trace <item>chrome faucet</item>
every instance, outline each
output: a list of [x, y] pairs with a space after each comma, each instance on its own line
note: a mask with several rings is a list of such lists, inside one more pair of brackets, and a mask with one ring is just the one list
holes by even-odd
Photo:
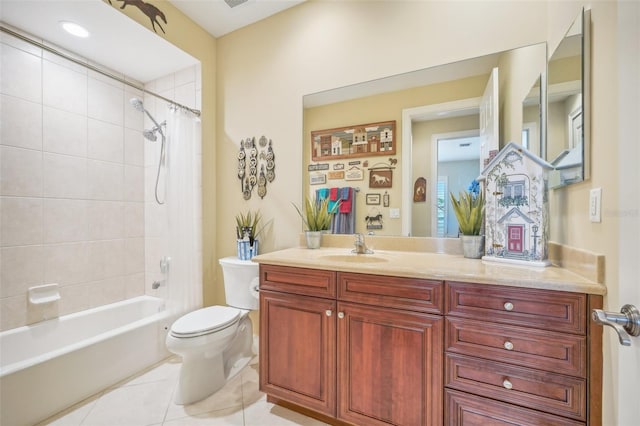
[[373, 254], [373, 251], [366, 247], [363, 234], [359, 233], [355, 233], [355, 249], [351, 252], [358, 254]]

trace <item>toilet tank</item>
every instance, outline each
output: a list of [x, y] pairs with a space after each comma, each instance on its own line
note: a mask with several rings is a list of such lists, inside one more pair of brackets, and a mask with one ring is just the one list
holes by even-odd
[[236, 257], [227, 257], [218, 260], [223, 270], [223, 276], [227, 305], [242, 309], [257, 310], [259, 306], [259, 299], [257, 290], [259, 285], [259, 264], [248, 260], [241, 260]]

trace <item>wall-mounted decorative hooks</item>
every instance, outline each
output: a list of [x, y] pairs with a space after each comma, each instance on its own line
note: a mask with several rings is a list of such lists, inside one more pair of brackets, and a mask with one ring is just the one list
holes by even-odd
[[[272, 141], [263, 136], [256, 142], [255, 137], [249, 138], [245, 140], [241, 140], [239, 151], [237, 155], [238, 163], [238, 171], [237, 175], [240, 180], [244, 200], [250, 200], [254, 186], [258, 186], [257, 193], [263, 199], [267, 192], [267, 183], [271, 183], [275, 178], [275, 156]], [[249, 167], [247, 172], [247, 161]], [[259, 145], [260, 151], [258, 150]]]

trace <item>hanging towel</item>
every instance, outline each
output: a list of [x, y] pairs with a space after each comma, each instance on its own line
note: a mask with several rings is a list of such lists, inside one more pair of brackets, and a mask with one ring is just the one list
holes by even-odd
[[329, 189], [327, 188], [321, 188], [316, 190], [316, 202], [320, 203], [321, 202], [325, 199], [327, 199], [329, 195]]
[[329, 196], [328, 211], [330, 212], [334, 212], [338, 211], [335, 208], [335, 207], [339, 200], [338, 196], [339, 190], [339, 188], [335, 187], [334, 188], [330, 188], [329, 192]]
[[[333, 234], [353, 234], [355, 231], [356, 203], [356, 192], [354, 188], [342, 188], [345, 189], [349, 189], [350, 200], [341, 200], [340, 211], [333, 215], [331, 229]], [[350, 206], [350, 210], [347, 214], [341, 211], [344, 204], [348, 204]]]
[[350, 187], [340, 188], [340, 197], [341, 203], [339, 209], [340, 213], [350, 213], [351, 211], [351, 200], [350, 202], [351, 194], [351, 189]]

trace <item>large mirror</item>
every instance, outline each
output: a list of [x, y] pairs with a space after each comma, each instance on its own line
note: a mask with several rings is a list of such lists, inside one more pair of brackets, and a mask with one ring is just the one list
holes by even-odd
[[[315, 196], [319, 188], [351, 186], [357, 189], [354, 231], [384, 235], [457, 237], [457, 223], [448, 206], [448, 193], [466, 190], [471, 181], [479, 176], [482, 166], [481, 153], [484, 145], [487, 153], [510, 141], [521, 142], [527, 125], [529, 148], [537, 154], [541, 151], [542, 132], [540, 93], [540, 78], [546, 68], [546, 42], [373, 81], [304, 96], [304, 156], [305, 196]], [[356, 164], [342, 160], [313, 161], [308, 147], [312, 131], [361, 123], [395, 120], [398, 149], [395, 156], [368, 158]], [[391, 168], [393, 185], [381, 191], [369, 185], [368, 169], [385, 166]], [[488, 91], [494, 108], [490, 126], [493, 142], [486, 142], [480, 123], [481, 104]], [[362, 168], [364, 179], [355, 181], [332, 180], [334, 170], [347, 170], [351, 168]], [[380, 217], [382, 222], [369, 229], [366, 218]], [[316, 179], [318, 174], [326, 174], [326, 179]]]
[[546, 160], [556, 168], [550, 174], [549, 185], [553, 188], [567, 185], [588, 179], [590, 172], [590, 115], [589, 111], [590, 99], [589, 87], [590, 55], [590, 10], [585, 10], [576, 18], [548, 61], [547, 102], [547, 129]]

